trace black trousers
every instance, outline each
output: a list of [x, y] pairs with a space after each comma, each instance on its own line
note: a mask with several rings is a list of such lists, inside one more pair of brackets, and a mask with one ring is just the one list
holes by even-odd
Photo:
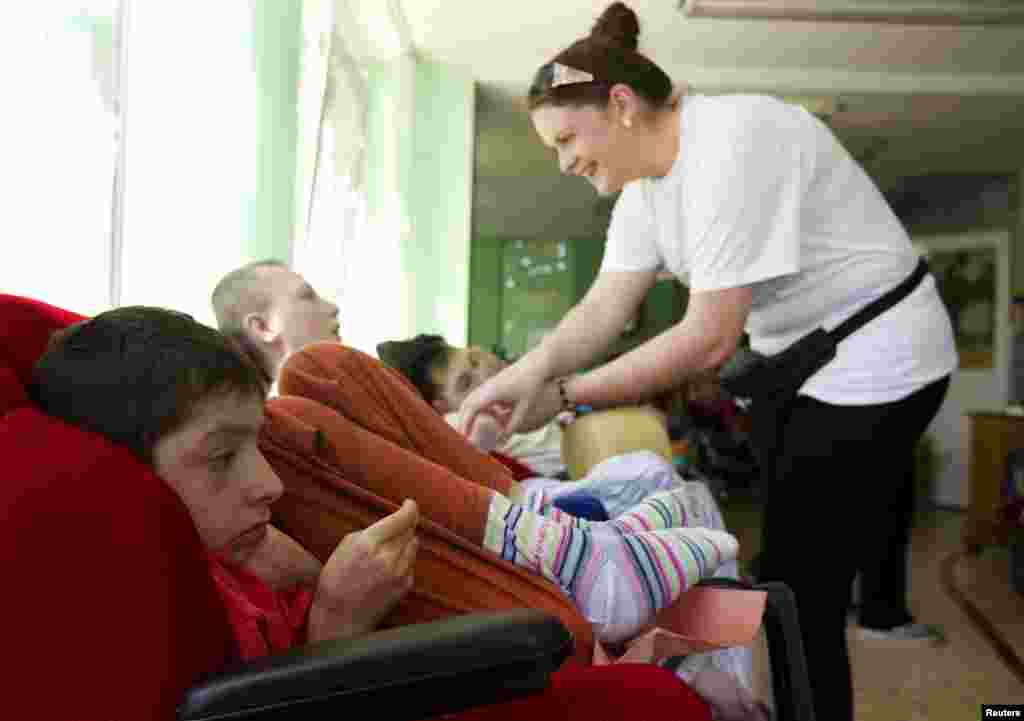
[[759, 580], [777, 580], [788, 584], [796, 598], [817, 718], [839, 721], [852, 721], [854, 716], [851, 673], [845, 631], [853, 577], [868, 568], [860, 583], [868, 582], [864, 597], [881, 600], [871, 612], [884, 616], [882, 625], [897, 625], [910, 618], [905, 605], [907, 556], [914, 503], [913, 454], [916, 443], [939, 409], [949, 386], [947, 376], [896, 402], [864, 406], [837, 406], [799, 395], [778, 416], [778, 447], [763, 484], [764, 514]]

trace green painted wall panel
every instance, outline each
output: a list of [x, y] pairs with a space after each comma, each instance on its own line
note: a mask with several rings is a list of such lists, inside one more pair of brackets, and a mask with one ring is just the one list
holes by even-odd
[[[473, 267], [471, 294], [471, 343], [485, 347], [500, 345], [514, 355], [520, 354], [526, 345], [524, 333], [530, 328], [549, 322], [551, 314], [561, 315], [581, 300], [597, 276], [603, 254], [603, 242], [598, 239], [576, 239], [568, 241], [567, 261], [570, 267], [567, 276], [557, 276], [554, 282], [543, 279], [541, 292], [554, 293], [546, 313], [541, 317], [533, 310], [528, 298], [506, 287], [511, 275], [508, 267], [509, 257], [519, 257], [507, 247], [518, 242], [514, 239], [503, 239], [490, 236], [477, 236], [472, 247]], [[613, 344], [606, 356], [618, 355], [671, 327], [682, 318], [687, 294], [685, 288], [671, 281], [663, 281], [655, 284], [645, 301], [639, 314], [640, 326]], [[525, 247], [540, 242], [534, 239], [520, 241]]]
[[290, 257], [294, 211], [298, 131], [297, 90], [301, 46], [302, 0], [251, 0], [253, 23], [253, 64], [258, 86], [257, 151], [257, 188], [249, 210], [248, 255], [252, 260], [271, 257], [286, 260]]
[[369, 227], [367, 242], [397, 245], [391, 266], [381, 271], [381, 291], [402, 299], [399, 316], [382, 319], [382, 332], [389, 338], [406, 337], [420, 333], [442, 333], [453, 343], [464, 344], [467, 338], [470, 273], [469, 247], [475, 84], [449, 67], [407, 56], [370, 66], [367, 80], [368, 88], [366, 177]]
[[491, 349], [502, 344], [501, 322], [502, 304], [502, 253], [503, 241], [499, 238], [484, 236], [475, 238], [472, 245], [469, 297], [469, 344]]
[[472, 80], [441, 64], [417, 60], [415, 77], [413, 161], [411, 171], [410, 209], [414, 224], [415, 247], [408, 248], [418, 275], [415, 332], [438, 332], [455, 345], [464, 345], [467, 339], [470, 272], [470, 207], [472, 195], [472, 166], [475, 87]]

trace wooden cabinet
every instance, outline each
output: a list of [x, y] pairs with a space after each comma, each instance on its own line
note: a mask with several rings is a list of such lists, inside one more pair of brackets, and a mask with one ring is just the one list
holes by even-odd
[[974, 552], [987, 545], [1007, 543], [1005, 529], [998, 521], [999, 509], [1003, 502], [1003, 490], [1008, 471], [1007, 458], [1009, 452], [1017, 448], [1024, 448], [1024, 416], [995, 412], [979, 412], [967, 412], [966, 417], [969, 451], [969, 502], [963, 541], [968, 550]]

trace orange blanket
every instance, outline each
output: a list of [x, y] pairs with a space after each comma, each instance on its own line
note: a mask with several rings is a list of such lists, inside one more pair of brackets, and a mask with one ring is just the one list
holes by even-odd
[[577, 638], [577, 658], [584, 663], [606, 663], [612, 659], [653, 661], [659, 657], [750, 642], [758, 627], [765, 602], [764, 593], [704, 589], [687, 595], [657, 615], [652, 629], [621, 649], [595, 648], [592, 627], [556, 585], [480, 547], [493, 489], [506, 494], [513, 481], [508, 471], [497, 460], [473, 447], [422, 399], [404, 377], [362, 352], [332, 342], [312, 345], [289, 358], [278, 382], [282, 396], [271, 400], [260, 445], [287, 489], [275, 508], [275, 524], [324, 561], [346, 533], [363, 529], [413, 497], [422, 512], [414, 589], [384, 625], [415, 623], [470, 612], [529, 607], [548, 611], [561, 619]]
[[267, 402], [268, 421], [261, 437], [261, 448], [287, 488], [274, 510], [275, 523], [323, 561], [346, 533], [357, 531], [396, 509], [405, 498], [414, 498], [420, 506], [421, 520], [414, 588], [384, 625], [415, 623], [470, 612], [530, 607], [545, 610], [560, 618], [576, 637], [578, 660], [589, 665], [594, 657], [592, 628], [557, 586], [525, 569], [514, 566], [480, 547], [493, 488], [505, 494], [513, 482], [510, 473], [492, 457], [474, 448], [442, 419], [401, 376], [364, 353], [335, 343], [313, 345], [289, 358], [279, 380], [280, 396]]

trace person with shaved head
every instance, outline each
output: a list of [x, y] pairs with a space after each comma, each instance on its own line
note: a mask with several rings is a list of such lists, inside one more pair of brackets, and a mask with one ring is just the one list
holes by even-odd
[[329, 340], [339, 340], [338, 306], [321, 297], [304, 278], [280, 261], [271, 259], [253, 262], [230, 272], [219, 281], [212, 294], [212, 304], [220, 330], [238, 343], [263, 372], [268, 382], [273, 384], [285, 360], [294, 352], [311, 343]]

